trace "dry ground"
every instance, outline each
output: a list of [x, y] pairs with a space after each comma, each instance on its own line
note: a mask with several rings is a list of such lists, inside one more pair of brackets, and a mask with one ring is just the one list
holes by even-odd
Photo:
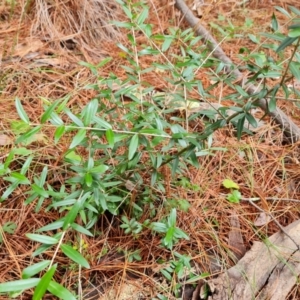
[[[264, 209], [268, 209], [283, 227], [299, 218], [299, 145], [283, 145], [280, 129], [267, 120], [267, 124], [255, 136], [245, 136], [238, 142], [231, 130], [219, 130], [215, 135], [213, 146], [227, 148], [226, 152], [218, 152], [213, 156], [200, 158], [201, 169], [190, 168], [186, 175], [192, 184], [201, 188], [196, 190], [173, 186], [168, 175], [165, 184], [170, 195], [175, 194], [178, 198], [187, 199], [191, 205], [188, 213], [180, 213], [178, 226], [190, 235], [190, 241], [181, 241], [175, 246], [177, 252], [189, 254], [200, 271], [215, 274], [209, 266], [209, 255], [217, 256], [222, 271], [233, 264], [228, 254], [228, 235], [231, 229], [229, 217], [233, 214], [238, 215], [245, 246], [249, 249], [258, 236], [270, 235], [279, 230], [273, 221], [259, 228], [253, 225], [260, 212], [244, 199], [239, 205], [226, 202], [221, 182], [226, 178], [230, 178], [239, 184], [244, 198], [257, 197], [265, 201], [256, 202]], [[123, 79], [127, 75], [119, 66], [126, 63], [116, 43], [116, 39], [125, 43], [123, 32], [105, 32], [102, 36], [90, 33], [88, 25], [83, 34], [74, 38], [71, 32], [62, 31], [64, 19], [58, 16], [60, 34], [66, 34], [63, 43], [56, 32], [50, 33], [47, 26], [39, 26], [37, 6], [44, 1], [32, 1], [26, 15], [22, 13], [21, 7], [17, 4], [13, 9], [9, 2], [0, 4], [0, 115], [1, 133], [14, 140], [11, 121], [19, 119], [13, 102], [16, 97], [20, 98], [33, 124], [38, 122], [43, 109], [41, 98], [56, 99], [70, 95], [68, 106], [76, 112], [92, 99], [94, 93], [83, 88], [87, 83], [95, 82], [94, 76], [85, 68], [77, 64], [80, 59], [94, 64], [103, 57], [111, 56], [114, 60], [99, 72], [104, 77], [112, 71]], [[156, 258], [169, 259], [169, 251], [162, 249], [158, 237], [143, 232], [137, 241], [124, 234], [117, 225], [103, 216], [97, 225], [103, 235], [93, 238], [85, 237], [85, 256], [89, 258], [91, 269], [80, 271], [72, 266], [58, 271], [54, 278], [67, 288], [74, 289], [80, 277], [85, 295], [88, 289], [104, 294], [103, 299], [125, 299], [124, 285], [137, 284], [135, 291], [127, 291], [128, 299], [133, 299], [133, 294], [140, 295], [140, 299], [149, 299], [163, 288], [168, 295], [168, 286], [163, 282], [158, 283], [152, 271], [160, 268]], [[20, 279], [21, 270], [33, 262], [30, 254], [37, 248], [24, 235], [60, 218], [56, 211], [34, 213], [34, 205], [23, 206], [25, 190], [17, 190], [9, 200], [0, 204], [1, 223], [12, 221], [18, 225], [13, 235], [6, 234], [0, 249], [1, 264], [0, 282]], [[226, 26], [226, 19], [250, 33], [268, 31], [274, 4], [285, 8], [289, 4], [297, 6], [297, 1], [251, 1], [242, 6], [235, 1], [217, 1], [207, 0], [202, 19], [207, 26], [212, 21]], [[53, 130], [49, 127], [35, 144], [31, 145], [41, 163], [47, 164], [62, 182], [65, 178], [60, 174], [62, 157], [68, 146], [62, 143], [53, 146]], [[165, 1], [148, 1], [152, 10], [149, 22], [154, 25], [154, 32], [165, 32], [170, 25], [185, 26], [174, 7]], [[233, 39], [220, 45], [234, 61], [238, 62], [237, 52], [242, 47], [256, 48], [247, 38]], [[117, 253], [120, 248], [124, 249], [141, 248], [141, 262], [128, 263]], [[294, 102], [279, 101], [278, 105], [300, 126], [299, 110]], [[153, 73], [143, 78], [158, 89], [172, 90], [163, 77]], [[8, 146], [0, 146], [0, 159], [4, 160], [12, 146], [8, 142]], [[231, 91], [225, 87], [219, 87], [212, 92], [222, 97]], [[56, 259], [60, 264], [68, 266], [69, 261], [61, 252]], [[151, 57], [140, 58], [140, 65], [145, 68], [153, 61]], [[300, 299], [297, 285], [291, 294], [290, 299]], [[199, 73], [205, 87], [210, 84], [205, 73]], [[246, 17], [253, 21], [252, 28], [243, 28]], [[0, 177], [0, 195], [5, 191], [6, 184]], [[98, 259], [104, 248], [108, 250], [108, 255]], [[20, 299], [31, 299], [29, 290]], [[277, 13], [279, 21], [284, 25], [285, 19]], [[124, 18], [121, 12], [117, 12], [114, 18]], [[218, 20], [218, 15], [225, 16], [225, 21]], [[77, 239], [70, 234], [69, 241]], [[51, 259], [52, 252], [45, 253]], [[115, 294], [109, 294], [108, 290], [113, 290]], [[216, 230], [214, 222], [219, 224]]]

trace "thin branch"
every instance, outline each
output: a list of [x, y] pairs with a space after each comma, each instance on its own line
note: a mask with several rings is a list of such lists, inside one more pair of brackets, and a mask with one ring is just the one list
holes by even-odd
[[287, 236], [296, 246], [299, 251], [300, 249], [300, 247], [295, 240], [291, 237], [280, 223], [274, 218], [272, 214], [268, 212], [261, 208], [252, 201], [250, 200], [248, 200], [251, 205], [252, 205], [256, 208], [263, 213], [267, 214], [276, 224], [279, 228], [281, 232]]

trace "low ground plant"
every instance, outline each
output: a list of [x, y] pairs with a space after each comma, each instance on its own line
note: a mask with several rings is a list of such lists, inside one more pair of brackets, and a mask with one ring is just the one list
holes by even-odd
[[[147, 23], [150, 8], [146, 3], [117, 0], [128, 20], [113, 23], [127, 33], [127, 41], [119, 44], [120, 54], [124, 59], [123, 69], [125, 76], [121, 78], [111, 72], [105, 75], [103, 71], [114, 60], [109, 56], [96, 65], [80, 61], [80, 66], [89, 70], [94, 77], [94, 81], [87, 84], [84, 88], [93, 91], [94, 97], [83, 108], [80, 104], [69, 107], [70, 95], [57, 99], [42, 99], [44, 112], [38, 120], [32, 120], [24, 107], [22, 99], [15, 98], [15, 107], [20, 119], [11, 121], [11, 129], [16, 137], [15, 143], [0, 167], [0, 175], [5, 185], [1, 198], [2, 206], [21, 191], [25, 205], [31, 205], [36, 214], [54, 211], [59, 212], [60, 218], [27, 234], [28, 241], [39, 245], [33, 253], [33, 263], [22, 271], [22, 279], [0, 284], [0, 293], [6, 293], [15, 298], [27, 289], [34, 289], [33, 299], [41, 299], [47, 291], [62, 299], [76, 299], [75, 291], [68, 289], [55, 280], [56, 271], [62, 267], [57, 256], [61, 252], [73, 262], [72, 267], [79, 272], [83, 268], [89, 269], [94, 258], [88, 257], [88, 243], [84, 243], [84, 237], [102, 236], [102, 232], [97, 231], [99, 219], [104, 218], [113, 226], [117, 225], [120, 231], [138, 241], [148, 235], [157, 236], [161, 248], [168, 252], [171, 258], [163, 263], [160, 273], [171, 283], [173, 295], [179, 297], [184, 278], [191, 279], [197, 275], [193, 272], [188, 251], [180, 249], [180, 242], [189, 242], [192, 238], [184, 229], [178, 227], [178, 217], [188, 213], [190, 205], [188, 200], [168, 191], [169, 186], [177, 186], [189, 193], [202, 192], [202, 187], [191, 183], [187, 175], [190, 168], [200, 168], [200, 158], [213, 156], [218, 152], [227, 151], [226, 147], [218, 148], [213, 146], [216, 131], [229, 126], [234, 127], [237, 139], [254, 133], [246, 124], [256, 128], [259, 122], [251, 112], [255, 107], [257, 98], [268, 97], [270, 112], [276, 107], [277, 95], [280, 90], [288, 98], [290, 94], [287, 81], [291, 76], [300, 81], [298, 44], [300, 40], [300, 27], [297, 22], [290, 26], [288, 36], [279, 32], [277, 18], [273, 15], [271, 32], [258, 35], [249, 34], [248, 38], [260, 48], [254, 52], [242, 47], [238, 57], [242, 62], [241, 68], [249, 72], [248, 82], [261, 83], [257, 94], [251, 96], [224, 72], [225, 65], [211, 55], [200, 41], [202, 37], [195, 37], [192, 29], [169, 28], [167, 33], [154, 33], [151, 24]], [[34, 145], [38, 145], [42, 138], [64, 150], [55, 159], [44, 157]], [[223, 186], [230, 190], [226, 200], [238, 206], [241, 198], [238, 185], [232, 180], [224, 178]], [[165, 74], [166, 91], [160, 91], [145, 80], [147, 74], [152, 72]], [[128, 262], [140, 261], [142, 254], [137, 242], [131, 248], [121, 249]], [[215, 102], [230, 101], [232, 105], [200, 110], [199, 101], [192, 97], [193, 92], [203, 102]], [[219, 84], [230, 86], [232, 92], [222, 100], [215, 96], [211, 92]], [[236, 37], [234, 25], [230, 22], [228, 27], [218, 31], [224, 39]], [[4, 224], [0, 233], [0, 242], [2, 242], [2, 232], [13, 233], [16, 225], [12, 222]], [[299, 18], [299, 10], [291, 7], [291, 14], [278, 6], [277, 11], [290, 17]], [[206, 73], [213, 83], [205, 88], [198, 76], [200, 71]], [[139, 59], [146, 56], [154, 59], [147, 67], [141, 66]], [[294, 52], [286, 62], [283, 50], [291, 45]], [[191, 124], [196, 121], [203, 124], [201, 130], [191, 131]], [[280, 83], [269, 87], [269, 79], [280, 79]], [[110, 251], [106, 246], [99, 255], [99, 259]], [[46, 253], [51, 253], [51, 259], [47, 259]], [[162, 292], [158, 299], [165, 299]], [[252, 25], [248, 20], [245, 26]], [[159, 257], [153, 259], [159, 262]]]

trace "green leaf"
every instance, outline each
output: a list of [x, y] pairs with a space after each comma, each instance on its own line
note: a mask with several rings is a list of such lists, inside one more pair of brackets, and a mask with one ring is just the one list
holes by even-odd
[[66, 230], [74, 221], [78, 214], [80, 207], [81, 209], [82, 203], [83, 202], [79, 201], [80, 200], [76, 201], [72, 208], [67, 214], [64, 220], [63, 229], [64, 230]]
[[62, 227], [64, 223], [64, 221], [60, 220], [58, 220], [54, 222], [44, 226], [38, 229], [36, 232], [48, 231], [55, 230], [61, 228], [62, 228]]
[[139, 25], [143, 24], [146, 19], [147, 19], [149, 11], [149, 10], [147, 7], [143, 9], [143, 10], [138, 17], [136, 21], [137, 25]]
[[234, 181], [233, 181], [229, 179], [225, 179], [222, 184], [223, 184], [224, 187], [228, 189], [239, 189], [238, 183], [237, 185]]
[[13, 153], [17, 155], [27, 156], [33, 153], [33, 151], [25, 148], [23, 147], [19, 147], [21, 148], [17, 148], [13, 149]]
[[186, 283], [191, 284], [198, 282], [198, 281], [207, 277], [211, 276], [211, 274], [207, 272], [205, 272], [197, 276], [194, 276], [190, 279], [186, 281]]
[[84, 177], [84, 181], [87, 187], [91, 187], [93, 182], [93, 178], [91, 174], [92, 173], [86, 173]]
[[32, 184], [31, 187], [34, 192], [40, 196], [45, 197], [43, 198], [47, 198], [49, 197], [49, 193], [48, 195], [47, 191], [40, 187], [35, 184]]
[[[150, 24], [144, 24], [143, 27], [144, 32], [146, 36], [146, 37], [150, 38], [150, 37], [152, 34], [152, 25]], [[154, 54], [158, 54], [160, 52], [158, 51]]]
[[51, 261], [49, 260], [45, 260], [30, 266], [26, 268], [22, 271], [22, 278], [25, 279], [29, 278], [37, 274], [43, 270], [48, 267]]
[[[170, 281], [171, 282], [172, 281], [172, 277], [170, 273], [164, 269], [160, 270], [160, 271], [163, 275], [164, 277], [165, 275], [166, 279]], [[163, 299], [168, 299], [166, 298], [160, 298]]]
[[76, 300], [76, 297], [65, 288], [61, 285], [54, 281], [50, 281], [49, 285], [47, 289], [50, 293], [59, 298], [65, 300]]
[[24, 162], [20, 173], [23, 174], [25, 174], [27, 172], [30, 165], [33, 159], [33, 156], [30, 156], [26, 159], [25, 164]]
[[155, 232], [163, 233], [167, 232], [167, 228], [166, 224], [159, 222], [152, 222], [151, 225], [152, 230], [157, 231]]
[[176, 227], [174, 233], [175, 238], [183, 238], [187, 240], [189, 240], [189, 236], [182, 230], [180, 228]]
[[289, 18], [291, 18], [291, 16], [286, 10], [281, 7], [277, 6], [274, 6], [274, 8], [282, 13]]
[[13, 281], [12, 282], [0, 283], [0, 293], [14, 292], [17, 291], [29, 289], [34, 287], [39, 283], [40, 279], [38, 278], [31, 278], [29, 279], [25, 279]]
[[278, 24], [275, 14], [274, 13], [272, 14], [271, 25], [273, 30], [276, 31], [278, 30]]
[[294, 28], [296, 29], [292, 29], [288, 32], [288, 36], [291, 38], [296, 38], [300, 37], [300, 28]]
[[42, 173], [41, 174], [39, 182], [38, 181], [39, 186], [43, 186], [45, 184], [48, 172], [48, 168], [46, 165], [43, 169]]
[[88, 236], [94, 237], [92, 236], [94, 236], [91, 232], [80, 225], [75, 223], [71, 224], [71, 227], [75, 230], [79, 232]]
[[256, 128], [257, 126], [257, 122], [255, 118], [249, 113], [246, 113], [245, 116], [249, 123], [250, 125], [251, 123], [252, 127]]
[[167, 51], [170, 47], [173, 40], [173, 37], [171, 36], [165, 36], [165, 38], [164, 42], [162, 46], [162, 52], [163, 52]]
[[76, 165], [78, 165], [82, 160], [81, 156], [77, 154], [76, 153], [74, 150], [70, 150], [72, 151], [67, 151], [66, 155], [65, 156], [66, 160], [67, 160], [73, 164]]
[[76, 135], [74, 137], [70, 146], [69, 145], [69, 149], [75, 148], [76, 146], [80, 144], [85, 137], [86, 135], [86, 130], [84, 129], [80, 129]]
[[65, 112], [74, 123], [79, 127], [84, 127], [84, 126], [83, 122], [68, 109], [67, 108], [63, 110], [65, 111]]
[[175, 228], [173, 227], [169, 227], [171, 228], [168, 228], [165, 238], [163, 240], [164, 245], [168, 248], [171, 249], [173, 248], [173, 244], [174, 234]]
[[283, 50], [290, 45], [295, 41], [298, 39], [294, 37], [293, 38], [291, 37], [286, 37], [276, 50], [277, 53]]
[[246, 118], [245, 114], [240, 114], [240, 116], [243, 116], [239, 118], [241, 119], [238, 119], [237, 126], [236, 125], [237, 131], [237, 139], [240, 140], [240, 138], [241, 138], [244, 127], [245, 120]]
[[252, 42], [256, 43], [257, 44], [261, 43], [260, 42], [258, 38], [254, 35], [252, 34], [248, 34], [248, 36]]
[[7, 198], [17, 187], [19, 183], [20, 182], [15, 182], [7, 188], [5, 192], [1, 195], [0, 200], [2, 201], [6, 199], [7, 199]]
[[168, 218], [168, 226], [171, 227], [175, 227], [176, 223], [176, 210], [174, 207], [171, 211], [171, 212]]
[[56, 112], [52, 112], [50, 120], [51, 124], [56, 125], [54, 126], [59, 126], [64, 125], [64, 122], [63, 121]]
[[300, 63], [298, 62], [296, 62], [292, 61], [289, 66], [289, 68], [291, 72], [297, 80], [298, 81], [300, 82]]
[[57, 265], [53, 265], [43, 276], [38, 284], [35, 289], [32, 300], [41, 300], [44, 295], [54, 274], [56, 269]]
[[37, 250], [32, 253], [32, 256], [35, 257], [41, 254], [52, 247], [52, 245], [50, 245], [42, 244], [41, 246], [37, 248]]
[[57, 128], [54, 135], [54, 140], [55, 144], [57, 144], [60, 138], [61, 138], [65, 131], [65, 127], [66, 126], [62, 125], [58, 127]]
[[172, 163], [172, 167], [171, 172], [172, 177], [174, 177], [178, 168], [179, 160], [178, 156], [176, 156]]
[[62, 244], [60, 247], [63, 253], [72, 260], [78, 264], [84, 267], [89, 269], [90, 267], [90, 266], [87, 261], [80, 253], [75, 250], [70, 246], [65, 244]]
[[25, 235], [30, 239], [34, 241], [36, 241], [40, 243], [51, 245], [57, 244], [58, 242], [58, 240], [52, 237], [48, 236], [41, 235], [37, 234], [33, 234], [29, 233]]
[[23, 107], [19, 98], [16, 98], [15, 101], [16, 108], [19, 116], [20, 116], [21, 120], [27, 124], [31, 123], [30, 122], [28, 117]]
[[128, 22], [124, 22], [115, 21], [111, 22], [118, 27], [123, 28], [131, 29], [133, 26], [133, 24]]
[[21, 135], [16, 141], [17, 144], [27, 140], [39, 132], [42, 126], [40, 125], [35, 127], [34, 128], [27, 132]]
[[102, 174], [106, 172], [109, 168], [107, 165], [101, 165], [93, 167], [90, 171], [92, 173]]
[[58, 201], [52, 204], [51, 207], [55, 208], [59, 207], [63, 207], [70, 206], [76, 203], [78, 201], [75, 199], [66, 199], [64, 200]]
[[115, 142], [114, 137], [114, 131], [113, 133], [112, 129], [108, 129], [106, 132], [106, 138], [108, 142], [110, 147], [113, 148]]
[[97, 64], [97, 68], [101, 68], [111, 61], [112, 59], [112, 57], [108, 57], [104, 59], [99, 63]]
[[289, 6], [291, 5], [287, 6], [289, 7], [289, 9], [297, 15], [300, 16], [300, 10], [293, 6]]
[[94, 120], [100, 128], [107, 129], [112, 129], [112, 128], [111, 124], [110, 124], [104, 120], [96, 116], [95, 115]]
[[25, 184], [30, 184], [30, 182], [25, 175], [15, 172], [13, 172], [9, 175], [12, 177], [20, 182], [20, 183]]
[[130, 141], [129, 148], [128, 156], [128, 160], [131, 160], [134, 156], [136, 153], [139, 143], [139, 138], [138, 134], [137, 134], [133, 135], [133, 136]]
[[227, 196], [227, 200], [232, 203], [239, 203], [241, 198], [241, 194], [238, 190], [234, 190], [232, 193]]
[[97, 112], [98, 106], [98, 101], [97, 99], [93, 99], [93, 100], [89, 102], [84, 111], [84, 117], [83, 121], [85, 126], [90, 126], [93, 121], [94, 118]]
[[4, 232], [11, 234], [13, 234], [14, 233], [16, 228], [17, 228], [17, 226], [14, 222], [10, 221], [6, 222], [3, 226], [3, 228], [2, 228]]
[[269, 112], [273, 112], [276, 108], [276, 101], [277, 103], [276, 95], [280, 87], [280, 86], [278, 83], [273, 89], [271, 92], [270, 102], [269, 100], [268, 104], [268, 108]]
[[156, 184], [158, 174], [157, 171], [154, 170], [151, 175], [151, 186], [154, 186], [155, 182]]
[[59, 101], [56, 101], [50, 105], [44, 113], [41, 118], [41, 122], [42, 124], [46, 122], [51, 116], [51, 115], [59, 103]]

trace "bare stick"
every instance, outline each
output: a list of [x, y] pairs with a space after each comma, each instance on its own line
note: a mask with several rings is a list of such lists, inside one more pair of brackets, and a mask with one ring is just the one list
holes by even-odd
[[252, 205], [256, 208], [263, 213], [267, 214], [276, 224], [279, 228], [281, 232], [287, 236], [296, 246], [298, 250], [300, 250], [300, 246], [297, 243], [287, 232], [282, 226], [276, 219], [276, 218], [273, 217], [271, 213], [267, 212], [254, 203], [250, 200], [248, 200], [251, 204]]

